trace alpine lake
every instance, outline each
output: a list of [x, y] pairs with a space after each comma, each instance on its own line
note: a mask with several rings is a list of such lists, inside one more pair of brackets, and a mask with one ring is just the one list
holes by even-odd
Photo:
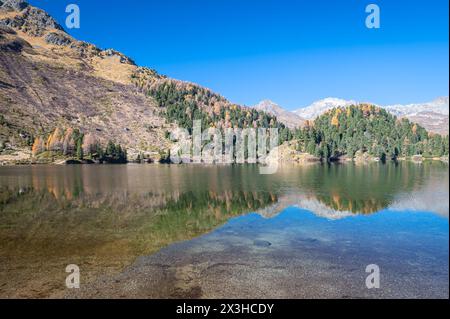
[[[0, 298], [449, 298], [449, 164], [438, 162], [400, 162], [383, 164], [320, 164], [304, 166], [282, 166], [274, 175], [260, 175], [258, 165], [88, 165], [0, 167]], [[66, 285], [66, 265], [78, 265], [80, 272], [80, 289], [68, 289]], [[369, 264], [379, 267], [379, 287], [369, 289], [366, 282]]]

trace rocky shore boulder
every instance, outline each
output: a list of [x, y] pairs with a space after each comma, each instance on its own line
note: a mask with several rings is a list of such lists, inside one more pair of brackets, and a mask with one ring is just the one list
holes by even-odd
[[292, 141], [288, 141], [272, 150], [271, 150], [266, 159], [266, 163], [273, 163], [277, 161], [281, 164], [293, 163], [302, 164], [315, 163], [320, 162], [320, 159], [310, 154], [299, 152], [297, 148], [298, 141], [294, 140]]

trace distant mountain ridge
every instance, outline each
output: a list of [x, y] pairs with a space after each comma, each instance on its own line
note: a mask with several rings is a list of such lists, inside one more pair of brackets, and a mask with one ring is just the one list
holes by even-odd
[[431, 132], [442, 134], [449, 134], [449, 96], [438, 98], [430, 102], [404, 105], [394, 105], [383, 107], [391, 113], [401, 118], [405, 117], [412, 121], [421, 125]]
[[412, 115], [416, 115], [425, 112], [431, 112], [445, 115], [449, 115], [449, 97], [440, 97], [430, 102], [424, 103], [419, 103], [403, 105], [399, 104], [387, 106], [384, 107], [395, 115], [400, 116]]
[[[430, 102], [403, 105], [401, 104], [385, 106], [381, 106], [373, 103], [369, 103], [385, 109], [390, 113], [400, 118], [407, 118], [411, 121], [421, 125], [431, 132], [444, 135], [448, 135], [449, 131], [449, 96], [438, 98]], [[284, 109], [280, 106], [273, 102], [264, 101], [254, 107], [258, 109], [264, 109], [275, 114], [281, 114], [280, 120], [290, 127], [296, 127], [303, 124], [306, 120], [312, 121], [319, 116], [332, 109], [339, 107], [347, 107], [345, 106], [360, 104], [360, 102], [329, 97], [315, 102], [308, 106], [291, 112]]]
[[290, 128], [295, 128], [303, 126], [305, 122], [305, 119], [292, 112], [290, 112], [284, 109], [277, 104], [269, 100], [263, 100], [258, 104], [253, 107], [254, 109], [268, 113], [277, 117], [278, 120], [283, 123]]

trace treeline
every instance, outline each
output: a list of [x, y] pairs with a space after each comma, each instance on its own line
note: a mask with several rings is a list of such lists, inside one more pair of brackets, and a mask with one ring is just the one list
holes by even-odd
[[290, 137], [290, 131], [274, 117], [264, 112], [255, 110], [251, 108], [247, 108], [231, 103], [221, 96], [216, 94], [209, 90], [192, 84], [165, 79], [163, 80], [155, 81], [153, 85], [149, 86], [147, 93], [155, 99], [161, 108], [164, 108], [164, 114], [169, 122], [176, 122], [181, 127], [192, 131], [194, 120], [201, 120], [203, 128], [213, 127], [221, 129], [232, 128], [278, 128], [284, 142]]
[[343, 156], [354, 157], [358, 151], [366, 153], [381, 160], [396, 159], [400, 157], [408, 157], [416, 155], [422, 155], [426, 157], [439, 157], [449, 154], [449, 138], [436, 134], [428, 133], [424, 128], [405, 119], [398, 119], [383, 109], [370, 105], [359, 105], [333, 109], [322, 115], [312, 122], [307, 123], [306, 128], [295, 130], [294, 137], [299, 140], [298, 150], [314, 155], [323, 159], [333, 159]]
[[449, 139], [440, 135], [428, 133], [424, 128], [405, 119], [398, 119], [383, 109], [368, 104], [334, 109], [321, 116], [314, 121], [309, 121], [305, 127], [301, 129], [290, 130], [278, 121], [276, 117], [260, 111], [232, 104], [223, 97], [207, 89], [190, 83], [172, 80], [158, 74], [154, 70], [142, 69], [131, 76], [135, 85], [156, 100], [168, 122], [176, 122], [180, 127], [188, 129], [192, 133], [193, 120], [201, 120], [203, 129], [209, 127], [214, 127], [222, 130], [228, 128], [249, 128], [253, 127], [278, 128], [280, 144], [293, 139], [299, 140], [298, 150], [314, 155], [322, 159], [332, 160], [343, 156], [354, 157], [357, 152], [365, 153], [383, 160], [420, 155], [427, 157], [439, 157], [449, 154]]
[[274, 124], [269, 117], [261, 118], [256, 112], [248, 112], [244, 114], [241, 109], [235, 105], [231, 105], [224, 99], [208, 90], [192, 85], [181, 86], [177, 87], [176, 83], [172, 81], [168, 81], [150, 89], [149, 94], [154, 97], [161, 107], [164, 107], [166, 116], [169, 121], [176, 122], [182, 127], [192, 130], [193, 120], [202, 120], [202, 127], [239, 127], [241, 128], [248, 127], [255, 122], [260, 121], [264, 123], [267, 127]]
[[53, 132], [46, 137], [37, 137], [34, 142], [32, 148], [32, 153], [33, 157], [53, 157], [58, 156], [71, 157], [80, 160], [92, 160], [104, 163], [127, 163], [127, 152], [120, 145], [110, 141], [104, 146], [99, 142], [95, 135], [90, 133], [86, 134], [81, 133], [78, 129], [69, 128], [64, 130], [57, 127]]

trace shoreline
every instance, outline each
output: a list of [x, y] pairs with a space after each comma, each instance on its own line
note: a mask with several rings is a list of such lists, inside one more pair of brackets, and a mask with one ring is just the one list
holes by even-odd
[[[0, 167], [41, 166], [51, 166], [94, 165], [128, 165], [132, 164], [139, 165], [181, 165], [179, 164], [163, 161], [140, 162], [134, 161], [130, 161], [122, 163], [101, 163], [90, 160], [81, 160], [69, 159], [54, 161], [25, 161], [21, 160], [17, 161], [2, 161], [0, 156]], [[394, 163], [399, 162], [411, 162], [419, 164], [426, 162], [440, 162], [448, 164], [450, 159], [447, 157], [434, 157], [430, 158], [426, 157], [422, 157], [418, 159], [410, 158], [398, 158], [396, 159], [383, 161], [374, 159], [360, 159], [356, 158], [350, 159], [339, 159], [326, 161], [318, 159], [306, 161], [280, 161], [279, 165], [283, 165], [288, 164], [298, 166], [302, 166], [320, 164], [348, 164], [352, 163], [357, 164], [366, 164], [377, 163], [386, 164], [392, 162]], [[201, 163], [182, 163], [186, 165], [200, 165], [205, 166], [218, 165], [222, 165], [225, 163], [209, 163], [203, 162]], [[225, 165], [236, 165], [237, 163], [233, 163]], [[253, 164], [255, 163], [238, 163], [240, 164]]]

